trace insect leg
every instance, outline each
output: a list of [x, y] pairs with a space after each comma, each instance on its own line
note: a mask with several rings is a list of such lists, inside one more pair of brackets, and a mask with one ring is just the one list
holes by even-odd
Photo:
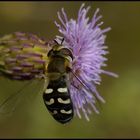
[[[83, 87], [91, 93], [93, 93], [93, 92], [81, 79], [77, 76], [75, 74], [71, 68], [70, 70], [71, 72], [74, 76], [83, 86]], [[99, 99], [95, 96], [94, 96], [98, 103], [101, 108], [101, 105]]]

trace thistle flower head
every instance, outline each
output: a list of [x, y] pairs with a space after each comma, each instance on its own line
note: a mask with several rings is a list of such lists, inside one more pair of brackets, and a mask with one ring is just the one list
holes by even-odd
[[[96, 10], [91, 20], [87, 16], [88, 10], [89, 12], [90, 7], [84, 8], [84, 4], [83, 3], [79, 10], [77, 19], [76, 20], [72, 19], [68, 20], [68, 18], [63, 8], [62, 9], [61, 13], [58, 12], [58, 17], [61, 23], [62, 24], [55, 23], [63, 37], [65, 41], [64, 41], [63, 45], [66, 46], [71, 49], [73, 53], [74, 59], [72, 62], [72, 66], [73, 74], [70, 75], [70, 92], [72, 100], [74, 105], [75, 112], [81, 119], [81, 111], [83, 112], [87, 120], [89, 120], [89, 119], [88, 115], [92, 113], [91, 108], [97, 113], [99, 113], [95, 105], [96, 103], [96, 99], [100, 100], [101, 102], [105, 102], [103, 98], [101, 97], [96, 89], [96, 85], [100, 85], [101, 79], [100, 74], [104, 73], [113, 76], [117, 77], [117, 75], [113, 73], [109, 72], [106, 71], [102, 69], [102, 66], [106, 66], [105, 62], [107, 59], [104, 55], [108, 54], [107, 47], [105, 44], [106, 35], [104, 34], [107, 32], [111, 29], [110, 27], [103, 29], [102, 30], [100, 26], [104, 23], [102, 22], [97, 22], [103, 17], [96, 15], [99, 13], [99, 9]], [[58, 39], [62, 37], [57, 36]]]
[[29, 33], [16, 32], [11, 34], [3, 36], [4, 37], [0, 38], [0, 72], [2, 72], [13, 79], [21, 80], [30, 79], [34, 78], [35, 77], [40, 74], [44, 73], [46, 63], [47, 63], [47, 54], [49, 50], [48, 44], [47, 46], [46, 41], [33, 34]]

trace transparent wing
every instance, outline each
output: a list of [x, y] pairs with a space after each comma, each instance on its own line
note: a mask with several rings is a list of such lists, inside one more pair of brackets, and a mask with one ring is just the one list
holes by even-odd
[[[25, 81], [15, 81], [7, 79], [3, 80], [0, 79], [0, 86], [1, 84], [0, 91], [2, 97], [4, 93], [5, 95], [3, 96], [7, 96], [6, 90], [8, 93], [8, 97], [4, 98], [4, 100], [0, 102], [0, 116], [6, 115], [7, 116], [12, 115], [12, 114], [17, 108], [18, 107], [22, 104], [24, 104], [27, 100], [31, 102], [34, 100], [35, 96], [44, 91], [44, 87], [46, 84], [45, 80], [43, 79], [37, 79]], [[7, 90], [5, 89], [6, 87], [7, 89]], [[11, 93], [12, 91], [12, 95]]]

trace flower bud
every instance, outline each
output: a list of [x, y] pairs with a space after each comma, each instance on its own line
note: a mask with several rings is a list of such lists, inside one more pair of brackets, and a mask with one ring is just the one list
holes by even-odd
[[41, 74], [44, 74], [46, 70], [46, 66], [48, 61], [47, 54], [50, 48], [49, 45], [49, 43], [46, 43], [46, 41], [33, 34], [29, 33], [16, 32], [8, 35], [6, 35], [0, 39], [0, 72], [13, 79], [23, 80], [30, 79], [31, 79]]

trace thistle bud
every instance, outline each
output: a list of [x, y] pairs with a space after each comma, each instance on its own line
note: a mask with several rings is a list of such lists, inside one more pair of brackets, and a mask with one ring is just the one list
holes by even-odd
[[47, 54], [50, 48], [49, 45], [49, 43], [46, 43], [46, 41], [33, 34], [27, 33], [16, 32], [8, 35], [3, 36], [5, 37], [0, 38], [0, 72], [9, 77], [13, 79], [22, 80], [31, 79], [39, 75], [40, 74], [44, 74], [46, 70], [47, 60], [48, 62]]

